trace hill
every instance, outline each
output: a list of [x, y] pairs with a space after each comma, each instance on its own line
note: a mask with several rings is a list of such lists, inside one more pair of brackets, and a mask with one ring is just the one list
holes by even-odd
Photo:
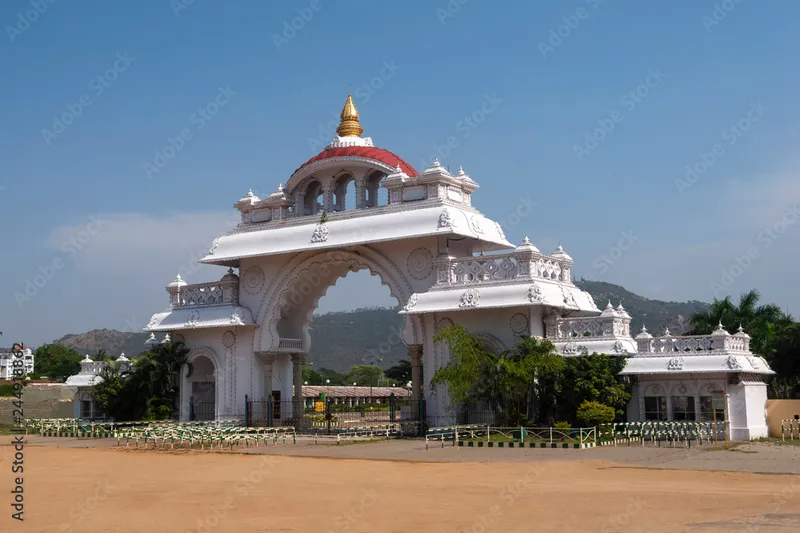
[[686, 333], [689, 329], [689, 320], [694, 313], [706, 310], [710, 307], [708, 303], [693, 300], [686, 302], [668, 302], [648, 299], [627, 290], [620, 286], [605, 282], [593, 281], [583, 279], [575, 282], [577, 286], [591, 294], [598, 307], [602, 310], [610, 299], [615, 308], [620, 302], [632, 317], [631, 330], [633, 336], [639, 333], [643, 324], [654, 335], [661, 335], [668, 326], [672, 334], [678, 335]]
[[136, 333], [105, 329], [101, 329], [79, 334], [69, 334], [53, 342], [74, 349], [81, 354], [93, 355], [102, 349], [115, 358], [121, 353], [125, 353], [129, 357], [134, 357], [147, 350], [144, 343], [149, 337], [149, 333]]
[[[309, 360], [315, 368], [328, 368], [343, 373], [358, 364], [372, 363], [387, 368], [407, 358], [406, 348], [398, 338], [404, 320], [395, 309], [372, 308], [315, 315], [311, 328], [312, 345]], [[610, 299], [615, 307], [620, 301], [632, 317], [632, 334], [636, 335], [643, 324], [654, 334], [662, 334], [667, 326], [673, 334], [686, 333], [691, 315], [708, 308], [708, 304], [699, 301], [679, 302], [667, 302], [645, 298], [614, 284], [582, 279], [575, 284], [590, 293], [601, 310]], [[134, 333], [103, 329], [90, 331], [86, 333], [65, 336], [54, 342], [73, 348], [82, 354], [87, 353], [92, 355], [102, 348], [115, 357], [122, 351], [133, 358], [146, 349], [144, 343], [150, 334], [144, 333]]]

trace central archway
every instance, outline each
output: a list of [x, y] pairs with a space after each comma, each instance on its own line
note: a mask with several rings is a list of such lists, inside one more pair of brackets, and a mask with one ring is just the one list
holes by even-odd
[[[347, 249], [316, 252], [300, 255], [287, 265], [275, 283], [264, 296], [257, 321], [259, 325], [254, 340], [254, 352], [271, 352], [292, 351], [300, 353], [308, 353], [311, 341], [309, 331], [313, 313], [321, 299], [335, 282], [349, 273], [366, 269], [388, 287], [391, 295], [398, 301], [401, 307], [405, 306], [414, 291], [409, 281], [391, 260], [379, 252], [367, 246], [358, 246]], [[415, 315], [406, 315], [403, 331], [403, 341], [407, 344], [421, 344], [425, 341], [422, 321]]]

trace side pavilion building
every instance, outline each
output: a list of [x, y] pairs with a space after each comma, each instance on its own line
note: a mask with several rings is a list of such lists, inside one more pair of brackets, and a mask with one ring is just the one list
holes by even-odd
[[[549, 337], [563, 355], [579, 355], [584, 351], [641, 357], [648, 360], [666, 361], [662, 354], [638, 353], [641, 345], [629, 335], [630, 317], [621, 306], [600, 311], [590, 295], [572, 283], [573, 260], [560, 246], [551, 253], [543, 253], [526, 238], [518, 246], [508, 241], [499, 223], [483, 215], [472, 203], [479, 186], [462, 168], [452, 174], [436, 160], [421, 172], [387, 149], [376, 147], [370, 137], [364, 137], [356, 106], [348, 95], [336, 136], [324, 150], [299, 166], [272, 194], [262, 199], [250, 191], [234, 204], [242, 218], [237, 228], [215, 239], [201, 263], [218, 265], [228, 270], [219, 281], [189, 284], [179, 276], [167, 286], [169, 306], [152, 317], [145, 331], [167, 332], [190, 348], [189, 364], [181, 383], [181, 418], [188, 419], [196, 396], [212, 402], [216, 419], [232, 418], [245, 412], [245, 397], [302, 401], [302, 366], [310, 348], [309, 325], [320, 298], [338, 279], [354, 271], [367, 270], [389, 288], [405, 318], [403, 336], [412, 366], [412, 401], [424, 402], [424, 415], [430, 425], [445, 425], [457, 421], [446, 390], [429, 386], [429, 378], [449, 360], [447, 347], [433, 341], [434, 332], [447, 325], [457, 323], [480, 335], [491, 350], [501, 351], [512, 346], [523, 336]], [[654, 363], [629, 374], [643, 383], [662, 375], [680, 375]], [[647, 416], [651, 402], [646, 399], [631, 404], [631, 417]], [[766, 421], [746, 419], [746, 428], [766, 428]], [[760, 401], [760, 393], [731, 396], [749, 401]], [[765, 384], [747, 378], [745, 386], [761, 390]], [[678, 412], [669, 400], [663, 414], [668, 418]], [[763, 412], [764, 404], [744, 410]], [[649, 388], [645, 394], [662, 394]]]

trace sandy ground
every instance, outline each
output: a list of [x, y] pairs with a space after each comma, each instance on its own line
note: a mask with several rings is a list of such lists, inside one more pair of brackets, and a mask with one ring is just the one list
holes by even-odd
[[[746, 445], [735, 451], [638, 448], [563, 450], [424, 448], [424, 441], [405, 441], [339, 446], [298, 445], [244, 450], [248, 453], [135, 450], [116, 447], [115, 442], [31, 438], [25, 449], [25, 522], [10, 519], [11, 451], [7, 445], [0, 448], [0, 492], [7, 501], [1, 502], [0, 531], [101, 533], [143, 532], [404, 532], [584, 532], [800, 532], [800, 446]], [[769, 471], [797, 473], [788, 475], [751, 473]]]

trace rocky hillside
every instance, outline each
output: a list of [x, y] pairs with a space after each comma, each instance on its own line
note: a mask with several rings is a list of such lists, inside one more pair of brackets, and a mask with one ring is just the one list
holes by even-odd
[[[406, 358], [406, 350], [398, 338], [404, 320], [394, 309], [375, 308], [332, 313], [315, 316], [311, 331], [312, 345], [309, 361], [314, 363], [314, 368], [328, 368], [341, 372], [349, 370], [353, 365], [371, 363], [387, 368]], [[667, 326], [675, 335], [688, 331], [688, 323], [692, 314], [707, 308], [708, 304], [696, 301], [682, 302], [666, 302], [648, 299], [631, 292], [620, 286], [603, 282], [581, 280], [576, 284], [591, 294], [598, 306], [602, 309], [610, 299], [615, 307], [621, 302], [633, 318], [631, 331], [636, 335], [643, 324], [654, 334], [661, 334]], [[93, 330], [86, 333], [66, 336], [55, 342], [70, 347], [81, 353], [95, 354], [98, 350], [104, 349], [114, 357], [123, 352], [128, 356], [134, 357], [145, 350], [144, 341], [150, 336], [145, 333], [134, 333], [111, 330]]]
[[69, 334], [53, 342], [74, 349], [79, 353], [93, 355], [103, 348], [110, 355], [117, 357], [121, 352], [130, 357], [135, 357], [140, 353], [147, 350], [144, 344], [150, 333], [134, 333], [105, 329], [101, 329], [79, 334]]

